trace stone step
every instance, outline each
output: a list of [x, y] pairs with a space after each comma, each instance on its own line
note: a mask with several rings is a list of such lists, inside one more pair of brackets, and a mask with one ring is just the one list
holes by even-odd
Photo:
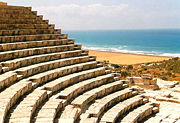
[[67, 35], [65, 34], [39, 34], [37, 35], [25, 35], [11, 36], [0, 36], [0, 43], [10, 43], [19, 42], [30, 41], [34, 41], [49, 40], [64, 39], [68, 38], [67, 37]]
[[37, 16], [36, 18], [32, 19], [21, 18], [9, 19], [3, 18], [5, 19], [1, 18], [0, 19], [0, 24], [48, 24], [49, 22], [49, 20], [42, 20], [43, 18], [43, 16]]
[[[37, 119], [38, 118], [39, 120], [37, 121], [42, 121], [42, 119], [49, 118], [52, 120], [50, 121], [54, 121], [55, 116], [56, 116], [60, 109], [57, 105], [53, 108], [49, 103], [56, 100], [66, 100], [68, 102], [69, 99], [65, 98], [66, 99], [58, 99], [61, 98], [62, 94], [65, 94], [62, 92], [66, 92], [67, 90], [74, 89], [67, 95], [72, 96], [68, 98], [73, 98], [77, 96], [77, 95], [83, 91], [85, 91], [91, 88], [93, 88], [92, 86], [99, 86], [101, 84], [107, 83], [112, 81], [114, 76], [110, 74], [108, 75], [104, 75], [94, 78], [82, 81], [81, 82], [74, 85], [72, 86], [70, 86], [66, 88], [62, 91], [59, 93], [55, 95], [53, 95], [55, 96], [49, 99], [51, 100], [46, 103], [45, 104], [40, 111], [41, 113], [38, 113]], [[63, 107], [61, 104], [61, 108], [62, 108], [66, 105], [64, 103]], [[80, 88], [84, 89], [82, 90], [80, 90]], [[90, 86], [91, 85], [91, 87], [86, 87], [89, 86]], [[72, 88], [75, 87], [76, 89]], [[41, 110], [42, 110], [44, 111], [41, 112]], [[94, 83], [96, 82], [97, 84]], [[79, 86], [80, 86], [80, 87], [76, 87]], [[57, 99], [52, 99], [55, 98]], [[47, 115], [42, 115], [45, 114]], [[78, 90], [79, 88], [79, 92]], [[56, 112], [55, 110], [56, 108]], [[80, 84], [81, 83], [81, 86]], [[73, 93], [74, 92], [76, 93]]]
[[60, 34], [61, 32], [61, 30], [59, 29], [17, 29], [15, 30], [0, 30], [0, 36], [9, 36], [24, 35], [29, 35], [44, 34]]
[[10, 72], [6, 72], [8, 73], [0, 74], [0, 91], [5, 88], [7, 87], [13, 83], [17, 80], [17, 73]]
[[64, 67], [58, 68], [42, 73], [40, 73], [29, 78], [29, 80], [36, 84], [37, 85], [48, 82], [49, 81], [56, 79], [60, 77], [64, 77], [63, 76], [71, 74], [78, 71], [86, 70], [91, 68], [95, 68], [97, 66], [97, 62], [95, 61], [91, 61], [89, 62], [81, 63], [73, 65], [66, 66]]
[[[13, 70], [21, 67], [25, 67], [26, 66], [35, 64], [49, 61], [60, 59], [72, 57], [82, 56], [86, 56], [84, 55], [86, 54], [82, 55], [82, 52], [84, 51], [80, 50], [73, 50], [75, 51], [71, 51], [61, 52], [48, 54], [38, 55], [32, 56], [21, 58], [16, 59], [7, 61], [6, 62], [2, 62], [2, 66], [8, 69], [9, 70]], [[4, 72], [7, 72], [5, 71], [4, 70], [4, 68], [3, 71]]]
[[135, 123], [139, 122], [144, 118], [152, 114], [153, 114], [153, 110], [154, 106], [152, 104], [148, 103], [146, 104], [141, 106], [135, 109], [126, 115], [120, 122], [121, 123]]
[[0, 9], [0, 13], [5, 14], [19, 14], [17, 15], [24, 14], [37, 14], [37, 11], [24, 10], [12, 9]]
[[141, 96], [137, 95], [138, 96], [135, 96], [126, 100], [123, 100], [125, 101], [119, 103], [112, 107], [113, 108], [108, 109], [108, 111], [104, 113], [100, 121], [100, 123], [115, 123], [117, 120], [117, 118], [126, 113], [128, 113], [126, 112], [138, 106], [143, 104], [143, 99], [145, 99]]
[[[82, 111], [83, 110], [79, 107], [77, 107], [73, 105], [68, 105], [68, 106], [67, 105], [63, 111], [62, 111], [59, 121], [60, 123], [71, 122], [69, 121], [73, 122], [76, 122], [80, 115], [81, 115]], [[113, 80], [114, 76], [112, 74], [106, 75], [105, 75], [98, 77], [97, 78], [102, 78], [99, 80], [95, 80], [97, 81], [94, 80], [97, 79], [95, 78], [89, 80], [94, 81], [94, 82], [88, 83], [87, 84], [83, 83], [86, 85], [84, 86], [79, 87], [83, 89], [78, 91], [82, 91], [80, 92], [77, 91], [79, 90], [75, 91], [74, 92], [74, 93], [78, 93], [75, 95], [74, 96], [73, 91], [72, 92], [72, 97], [68, 97], [71, 98], [72, 98], [76, 97], [83, 92], [84, 88], [83, 87], [87, 88], [86, 89], [85, 91], [89, 90], [93, 88], [92, 86], [93, 84], [95, 88], [96, 87], [103, 84], [107, 83], [111, 83], [114, 79]], [[69, 95], [67, 92], [67, 94], [65, 93], [61, 93], [63, 92], [68, 90], [64, 89], [62, 92], [61, 91], [59, 95], [58, 93], [60, 99], [61, 98], [67, 99], [66, 100], [68, 101], [66, 102], [70, 102], [67, 100], [69, 100], [66, 95]], [[75, 113], [67, 113], [70, 111], [68, 107], [70, 107], [69, 106], [73, 108], [71, 109], [72, 111], [74, 110], [78, 111]], [[70, 88], [66, 88], [70, 90], [72, 88], [72, 91], [73, 89], [73, 86], [70, 86]], [[88, 80], [86, 80], [79, 83], [87, 82]], [[78, 85], [80, 86], [79, 84], [75, 84], [78, 86]], [[74, 87], [74, 88], [78, 88], [76, 87]], [[65, 96], [67, 97], [65, 98], [64, 98]], [[101, 77], [106, 77], [104, 78]], [[63, 97], [62, 96], [63, 94]]]
[[[105, 74], [105, 68], [103, 67], [98, 68], [94, 68], [97, 64], [95, 63], [94, 62], [94, 66], [92, 65], [87, 67], [91, 67], [91, 68], [93, 67], [94, 69], [92, 69], [80, 72], [76, 73], [73, 73], [69, 75], [62, 77], [48, 83], [43, 86], [46, 90], [50, 91], [55, 92], [58, 90], [60, 90], [60, 89], [72, 84], [75, 84], [76, 83], [84, 80], [87, 79], [94, 77], [98, 77], [97, 76]], [[84, 69], [86, 68], [81, 68]]]
[[17, 74], [23, 76], [21, 77], [26, 77], [39, 73], [50, 70], [61, 67], [75, 64], [85, 62], [91, 61], [90, 60], [89, 56], [78, 56], [80, 57], [76, 57], [61, 59], [56, 60], [40, 63], [36, 64], [21, 68], [17, 70], [16, 71]]
[[85, 106], [89, 103], [97, 98], [102, 97], [111, 93], [115, 91], [117, 91], [123, 88], [123, 82], [121, 81], [117, 81], [107, 84], [101, 86], [88, 91], [79, 96], [73, 100], [71, 104], [75, 107], [82, 108], [80, 109], [84, 110]]
[[72, 44], [71, 45], [67, 45], [53, 46], [48, 47], [32, 48], [28, 49], [16, 50], [10, 51], [0, 52], [0, 61], [3, 61], [15, 59], [29, 56], [36, 55], [51, 53], [60, 52], [67, 51], [71, 51], [75, 49], [76, 45]]
[[4, 9], [7, 10], [11, 9], [16, 10], [23, 10], [21, 11], [27, 10], [31, 11], [32, 7], [28, 7], [20, 6], [11, 6], [7, 5], [9, 6], [5, 5], [7, 6], [0, 6], [0, 9]]
[[0, 115], [1, 113], [0, 118], [0, 122], [3, 123], [5, 122], [5, 117], [6, 119], [7, 114], [12, 106], [16, 103], [19, 98], [27, 92], [32, 89], [32, 84], [31, 82], [26, 80], [22, 80], [6, 89], [0, 93]]
[[32, 19], [36, 18], [37, 15], [31, 14], [8, 14], [2, 13], [0, 14], [1, 18], [6, 19], [14, 19], [21, 18]]
[[54, 69], [58, 67], [64, 67], [64, 66], [76, 64], [89, 61], [93, 61], [88, 57], [90, 56], [80, 56], [78, 57], [66, 58], [62, 59], [49, 62], [41, 63], [25, 67], [17, 69], [14, 71], [8, 72], [0, 75], [1, 79], [0, 77], [0, 90], [5, 89], [3, 88], [8, 87], [15, 82], [15, 81], [31, 75], [34, 75], [35, 73], [42, 72]]
[[[32, 121], [32, 117], [34, 113], [37, 109], [40, 104], [43, 103], [43, 102], [47, 97], [48, 96], [47, 91], [36, 88], [38, 89], [35, 90], [24, 98], [20, 103], [21, 104], [18, 104], [14, 111], [11, 114], [11, 118], [10, 116], [9, 122], [21, 122], [23, 120], [24, 123], [27, 122], [25, 123], [30, 123]], [[26, 118], [26, 120], [23, 119]]]
[[4, 30], [7, 29], [5, 30], [14, 29], [54, 29], [55, 25], [51, 24], [47, 25], [49, 24], [0, 24], [0, 28], [1, 30], [4, 29]]
[[132, 90], [129, 88], [127, 88], [111, 94], [104, 97], [95, 101], [95, 103], [93, 103], [85, 113], [89, 114], [90, 119], [92, 117], [100, 118], [100, 117], [104, 111], [108, 109], [110, 107], [119, 102], [132, 96], [133, 96], [133, 90]]
[[[24, 96], [27, 92], [32, 91], [32, 89], [34, 89], [38, 87], [36, 86], [40, 84], [39, 83], [35, 83], [31, 81], [28, 81], [32, 79], [32, 78], [36, 78], [41, 76], [42, 74], [44, 77], [48, 77], [46, 79], [42, 79], [41, 84], [44, 82], [46, 82], [56, 78], [62, 76], [75, 72], [92, 68], [94, 68], [94, 64], [96, 64], [96, 62], [88, 62], [86, 63], [82, 63], [74, 65], [72, 65], [69, 67], [66, 66], [64, 67], [53, 70], [38, 74], [28, 78], [21, 80], [16, 83], [15, 83], [6, 89], [4, 91], [0, 92], [0, 115], [0, 122], [4, 122], [6, 116], [12, 106], [18, 101], [20, 97]], [[62, 74], [58, 74], [61, 72], [62, 72]], [[82, 66], [81, 68], [79, 67]], [[50, 77], [51, 75], [51, 79]]]
[[18, 50], [30, 48], [42, 47], [51, 46], [66, 45], [70, 44], [74, 44], [74, 40], [70, 39], [58, 39], [56, 40], [46, 40], [36, 41], [22, 42], [6, 43], [0, 44], [0, 52], [14, 50]]
[[[46, 119], [48, 119], [48, 122], [53, 122], [55, 117], [60, 109], [59, 106], [59, 104], [56, 104], [55, 106], [49, 105], [53, 102], [52, 101], [54, 102], [56, 99], [58, 103], [58, 100], [62, 100], [64, 102], [61, 104], [61, 108], [62, 108], [66, 105], [68, 104], [64, 103], [69, 101], [63, 99], [59, 99], [59, 94], [55, 95], [53, 96], [55, 97], [50, 98], [50, 100], [45, 103], [45, 104], [41, 109], [37, 116], [37, 118], [36, 122], [40, 122], [41, 120], [41, 122], [45, 120]], [[95, 76], [90, 76], [93, 77]], [[90, 79], [91, 80], [94, 78]], [[85, 79], [87, 78], [83, 78]], [[85, 81], [87, 80], [83, 80]], [[99, 78], [100, 80], [100, 77]]]
[[57, 113], [63, 108], [63, 106], [64, 100], [60, 99], [49, 99], [43, 106], [38, 113], [38, 114], [35, 120], [35, 123], [53, 123]]
[[68, 100], [72, 99], [72, 98], [77, 96], [85, 91], [89, 90], [93, 88], [97, 87], [106, 83], [110, 83], [110, 82], [114, 81], [114, 76], [112, 74], [108, 74], [106, 75], [98, 76], [98, 77], [82, 81], [71, 86], [66, 88], [59, 93], [58, 94], [60, 99], [64, 99]]
[[60, 117], [59, 122], [57, 123], [75, 123], [76, 119], [77, 119], [81, 112], [81, 109], [80, 108], [76, 108], [72, 106], [74, 105], [69, 105], [65, 107], [65, 109]]

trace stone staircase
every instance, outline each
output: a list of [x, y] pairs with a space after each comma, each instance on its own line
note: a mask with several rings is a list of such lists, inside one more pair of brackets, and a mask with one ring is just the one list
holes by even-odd
[[36, 11], [31, 11], [31, 7], [8, 6], [4, 3], [0, 3], [0, 83], [0, 123], [52, 123], [50, 122], [59, 123], [109, 123], [122, 122], [133, 123], [138, 122], [154, 113], [158, 112], [159, 107], [157, 104], [151, 103], [144, 97], [139, 94], [138, 90], [128, 87], [126, 81], [121, 80], [118, 74], [112, 72], [107, 68], [103, 66], [101, 62], [96, 61], [96, 57], [88, 55], [88, 51], [81, 49], [81, 45], [74, 44], [74, 40], [68, 38], [68, 34], [62, 34], [60, 29], [54, 29], [54, 25], [48, 24], [48, 20], [43, 20], [43, 16], [38, 16]]

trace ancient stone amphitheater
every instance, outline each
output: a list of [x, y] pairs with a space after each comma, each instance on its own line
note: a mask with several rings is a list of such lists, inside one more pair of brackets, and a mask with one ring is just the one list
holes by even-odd
[[31, 11], [31, 7], [9, 6], [4, 3], [0, 3], [0, 74], [0, 123], [49, 123], [53, 122], [66, 123], [95, 123], [99, 122], [104, 123], [112, 123], [117, 122], [129, 123], [142, 122], [154, 113], [158, 112], [159, 108], [157, 104], [149, 102], [146, 98], [140, 95], [137, 89], [128, 87], [127, 81], [120, 80], [118, 74], [112, 72], [103, 66], [101, 62], [96, 61], [96, 57], [88, 55], [88, 51], [82, 50], [80, 45], [74, 44], [74, 40], [68, 38], [68, 34], [61, 34], [61, 29], [55, 29], [54, 25], [48, 24], [48, 20], [43, 20], [43, 16], [37, 16], [37, 11]]

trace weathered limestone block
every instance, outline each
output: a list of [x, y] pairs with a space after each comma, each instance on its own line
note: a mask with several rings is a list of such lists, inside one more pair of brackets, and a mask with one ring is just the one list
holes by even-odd
[[7, 87], [13, 83], [17, 80], [17, 73], [8, 72], [8, 73], [1, 74], [0, 77], [0, 90], [5, 88], [6, 87]]
[[153, 79], [148, 77], [148, 79], [145, 75], [145, 77], [130, 77], [128, 78], [130, 82], [128, 84], [131, 86], [137, 85], [138, 86], [145, 89], [154, 90], [158, 90], [159, 88], [159, 86], [157, 84], [157, 79]]
[[67, 105], [69, 106], [66, 106], [64, 111], [62, 113], [60, 117], [59, 123], [74, 123], [77, 119], [77, 118], [80, 114], [81, 111], [80, 108], [76, 108], [71, 105]]

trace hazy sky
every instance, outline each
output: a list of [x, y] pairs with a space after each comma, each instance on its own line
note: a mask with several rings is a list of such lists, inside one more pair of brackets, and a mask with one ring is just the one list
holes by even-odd
[[32, 6], [33, 10], [37, 10], [39, 15], [43, 14], [45, 19], [49, 19], [51, 23], [56, 24], [56, 28], [61, 28], [64, 30], [77, 30], [100, 29], [139, 29], [174, 28], [180, 28], [180, 0], [3, 0], [4, 2], [8, 2], [9, 5], [17, 5]]

